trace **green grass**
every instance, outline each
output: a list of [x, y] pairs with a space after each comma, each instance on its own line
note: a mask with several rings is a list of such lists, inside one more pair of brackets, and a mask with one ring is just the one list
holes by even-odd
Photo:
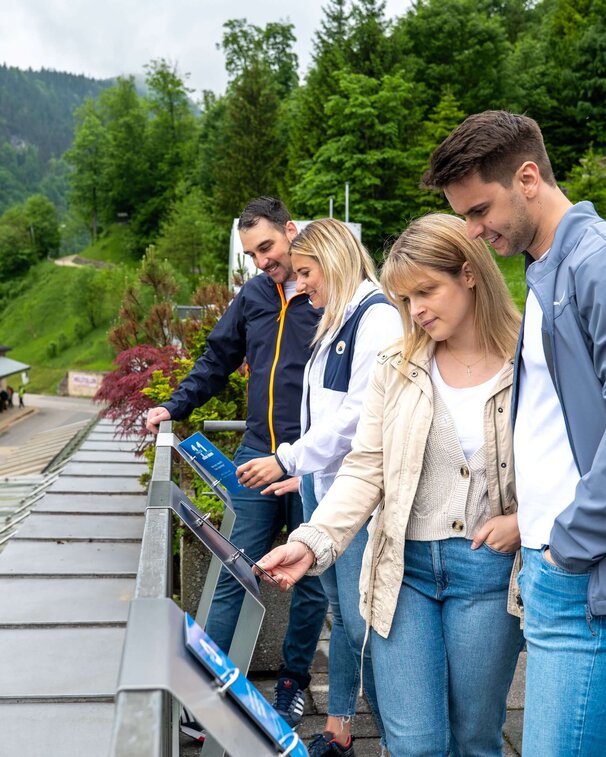
[[115, 224], [101, 237], [78, 254], [83, 258], [94, 260], [100, 260], [111, 263], [136, 266], [141, 256], [137, 252], [134, 238], [127, 224]]
[[8, 357], [31, 364], [29, 392], [55, 393], [59, 383], [69, 369], [98, 370], [111, 370], [113, 354], [106, 340], [111, 318], [115, 315], [121, 292], [112, 292], [112, 306], [107, 309], [108, 316], [103, 324], [94, 330], [83, 334], [82, 324], [86, 321], [81, 314], [77, 313], [70, 299], [80, 269], [68, 267], [60, 267], [50, 262], [43, 262], [29, 272], [24, 291], [9, 302], [0, 317], [0, 343], [13, 347]]

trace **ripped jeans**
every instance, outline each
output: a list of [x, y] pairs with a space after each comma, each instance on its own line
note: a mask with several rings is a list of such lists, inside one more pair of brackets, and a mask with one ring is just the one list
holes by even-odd
[[534, 757], [539, 754], [551, 757], [603, 757], [606, 753], [606, 616], [592, 617], [588, 607], [587, 594], [590, 573], [573, 574], [544, 560], [543, 550], [522, 548], [523, 568], [518, 578], [525, 610], [525, 634], [528, 650], [523, 739], [523, 756]]

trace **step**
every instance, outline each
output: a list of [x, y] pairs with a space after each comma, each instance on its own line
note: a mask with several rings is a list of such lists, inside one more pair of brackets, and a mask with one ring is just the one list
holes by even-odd
[[71, 515], [41, 513], [33, 510], [28, 517], [22, 522], [13, 538], [18, 539], [43, 539], [47, 540], [68, 539], [87, 539], [95, 541], [109, 539], [120, 540], [141, 540], [144, 526], [144, 515], [120, 515], [75, 514]]
[[64, 513], [78, 512], [83, 513], [114, 514], [129, 513], [143, 513], [146, 507], [147, 499], [145, 494], [135, 494], [123, 495], [97, 493], [93, 494], [49, 494], [44, 495], [35, 505], [35, 512]]
[[77, 702], [75, 703], [0, 703], [0, 712], [1, 754], [7, 757], [75, 757], [107, 757], [110, 746], [114, 715], [114, 703]]
[[105, 461], [93, 462], [85, 462], [72, 460], [62, 469], [61, 476], [107, 477], [130, 478], [138, 478], [149, 470], [146, 462], [134, 462], [132, 459], [128, 462], [109, 462]]
[[23, 626], [45, 624], [57, 624], [126, 623], [130, 601], [134, 592], [135, 578], [71, 578], [59, 577], [29, 578], [1, 577], [0, 582], [0, 626]]
[[119, 576], [131, 577], [137, 573], [141, 543], [85, 542], [43, 542], [11, 539], [0, 555], [0, 576], [20, 575], [25, 576], [51, 576], [56, 575]]
[[52, 699], [81, 697], [112, 698], [115, 693], [125, 630], [124, 628], [73, 627], [69, 628], [34, 628], [0, 629], [0, 699], [48, 698]]
[[60, 475], [48, 489], [48, 493], [86, 493], [125, 494], [142, 492], [143, 488], [137, 479], [119, 479], [101, 476], [84, 478], [76, 476]]

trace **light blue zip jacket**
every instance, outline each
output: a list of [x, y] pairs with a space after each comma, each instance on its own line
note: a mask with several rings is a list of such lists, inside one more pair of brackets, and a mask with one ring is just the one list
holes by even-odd
[[[558, 226], [551, 249], [545, 260], [532, 263], [527, 270], [527, 282], [539, 301], [543, 314], [543, 341], [547, 354], [551, 347], [554, 383], [562, 408], [568, 436], [575, 462], [581, 476], [573, 500], [556, 519], [551, 533], [549, 545], [552, 557], [559, 566], [575, 573], [591, 571], [588, 599], [592, 615], [606, 615], [606, 222], [598, 216], [591, 202], [581, 202], [569, 209]], [[513, 415], [515, 424], [520, 361], [520, 345], [515, 363]]]

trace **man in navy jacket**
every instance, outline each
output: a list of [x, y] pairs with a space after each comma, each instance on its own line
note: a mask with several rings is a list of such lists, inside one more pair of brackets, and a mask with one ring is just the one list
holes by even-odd
[[[238, 227], [244, 250], [262, 272], [245, 283], [207, 339], [205, 351], [167, 403], [148, 411], [147, 428], [155, 434], [161, 421], [185, 419], [196, 408], [201, 406], [225, 386], [229, 376], [246, 358], [249, 374], [246, 432], [233, 461], [237, 466], [257, 456], [274, 454], [279, 443], [296, 441], [300, 435], [300, 408], [304, 367], [311, 354], [310, 347], [319, 317], [304, 295], [295, 293], [295, 280], [288, 251], [297, 229], [283, 203], [275, 198], [261, 197], [250, 202], [240, 216]], [[283, 664], [275, 690], [274, 707], [294, 726], [302, 716], [305, 689], [310, 681], [309, 671], [327, 608], [327, 601], [317, 577], [307, 577], [294, 588], [291, 600], [289, 622], [283, 645]], [[303, 521], [301, 500], [297, 491], [263, 496], [257, 491], [247, 489], [231, 498], [237, 516], [231, 540], [255, 561], [265, 554], [284, 525], [291, 531]], [[245, 590], [226, 571], [222, 571], [206, 627], [209, 634], [224, 651], [228, 652]]]
[[528, 647], [523, 754], [557, 757], [606, 755], [606, 224], [588, 201], [572, 204], [557, 185], [538, 125], [528, 117], [501, 111], [489, 111], [468, 117], [434, 152], [425, 180], [426, 185], [442, 189], [454, 211], [466, 218], [469, 237], [486, 239], [501, 257], [526, 252], [528, 292], [515, 366], [513, 408], [516, 481], [523, 564], [518, 580], [524, 607], [524, 631]]

